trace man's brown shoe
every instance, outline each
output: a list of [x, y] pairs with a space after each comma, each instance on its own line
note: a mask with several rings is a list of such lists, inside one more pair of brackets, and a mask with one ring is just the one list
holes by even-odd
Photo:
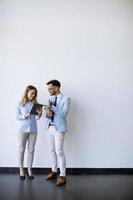
[[66, 177], [64, 176], [60, 176], [57, 181], [57, 186], [65, 185], [66, 183]]
[[49, 180], [57, 178], [57, 172], [50, 172], [47, 177], [46, 180]]

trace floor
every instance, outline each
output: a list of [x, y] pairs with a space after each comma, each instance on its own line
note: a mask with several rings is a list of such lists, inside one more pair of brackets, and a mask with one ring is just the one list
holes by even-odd
[[62, 186], [60, 187], [56, 186], [56, 180], [49, 181], [45, 181], [46, 175], [35, 175], [35, 180], [20, 180], [18, 174], [0, 174], [0, 200], [105, 200], [133, 200], [133, 175], [67, 175], [67, 182], [66, 186]]

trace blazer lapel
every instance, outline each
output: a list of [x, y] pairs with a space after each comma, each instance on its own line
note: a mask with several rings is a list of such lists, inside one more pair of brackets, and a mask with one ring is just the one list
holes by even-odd
[[61, 95], [58, 101], [57, 100], [58, 104], [57, 102], [57, 108], [60, 103], [63, 97], [63, 94], [61, 94]]

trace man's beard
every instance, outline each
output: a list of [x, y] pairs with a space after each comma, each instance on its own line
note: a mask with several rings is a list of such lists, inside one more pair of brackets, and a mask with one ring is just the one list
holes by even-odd
[[54, 96], [55, 96], [55, 93], [49, 95]]

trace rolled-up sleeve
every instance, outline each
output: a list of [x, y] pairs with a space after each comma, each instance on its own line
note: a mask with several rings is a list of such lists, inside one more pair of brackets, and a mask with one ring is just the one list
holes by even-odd
[[21, 102], [19, 102], [17, 106], [17, 110], [16, 115], [17, 120], [24, 120], [26, 118], [24, 117], [26, 116], [22, 115], [21, 110], [21, 105], [22, 107]]

